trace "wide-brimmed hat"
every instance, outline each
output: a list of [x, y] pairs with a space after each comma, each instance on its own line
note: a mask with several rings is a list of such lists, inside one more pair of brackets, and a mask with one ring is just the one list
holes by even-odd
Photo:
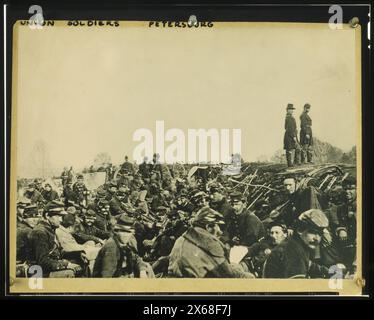
[[130, 217], [126, 214], [121, 214], [117, 221], [116, 225], [114, 227], [114, 231], [121, 232], [119, 231], [129, 232], [133, 231], [133, 225], [135, 221], [134, 219]]
[[295, 110], [295, 108], [293, 104], [289, 103], [287, 106], [287, 110]]

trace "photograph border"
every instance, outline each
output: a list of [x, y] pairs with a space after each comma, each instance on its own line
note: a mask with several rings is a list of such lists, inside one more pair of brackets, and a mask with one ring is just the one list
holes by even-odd
[[[118, 278], [114, 279], [84, 279], [80, 278], [72, 279], [43, 279], [43, 290], [30, 289], [28, 285], [29, 279], [15, 278], [15, 260], [16, 214], [15, 210], [16, 204], [16, 171], [15, 164], [17, 160], [16, 156], [17, 126], [16, 122], [17, 114], [15, 90], [12, 90], [12, 101], [7, 102], [12, 103], [11, 130], [11, 144], [10, 148], [11, 166], [10, 201], [8, 205], [13, 209], [8, 211], [9, 225], [9, 269], [10, 281], [9, 294], [88, 293], [119, 293], [123, 294], [148, 293], [244, 293], [252, 294], [257, 293], [282, 293], [287, 292], [291, 293], [308, 292], [345, 295], [358, 295], [362, 294], [363, 265], [362, 260], [363, 245], [362, 232], [363, 209], [362, 202], [362, 150], [362, 99], [361, 94], [357, 94], [356, 108], [358, 113], [357, 134], [357, 207], [358, 213], [357, 226], [358, 230], [357, 253], [358, 267], [356, 280], [343, 280], [343, 290], [329, 289], [328, 280], [310, 279], [306, 280], [268, 279], [137, 279]], [[355, 33], [356, 37], [356, 93], [362, 92], [362, 60], [361, 55], [363, 34], [365, 29], [358, 26]], [[13, 59], [12, 74], [17, 75], [17, 61]], [[12, 81], [13, 89], [17, 82], [17, 78], [13, 76]], [[280, 23], [284, 26], [283, 22], [268, 22], [274, 25]], [[13, 42], [13, 48], [17, 44]]]

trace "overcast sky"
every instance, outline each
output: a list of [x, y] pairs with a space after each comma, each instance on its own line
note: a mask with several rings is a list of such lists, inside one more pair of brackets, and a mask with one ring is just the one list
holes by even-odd
[[17, 74], [16, 94], [17, 122], [17, 154], [19, 171], [29, 166], [31, 153], [38, 141], [45, 144], [51, 166], [58, 168], [68, 165], [77, 168], [91, 164], [99, 152], [109, 152], [114, 163], [121, 162], [126, 154], [131, 158], [133, 150], [137, 143], [132, 141], [133, 132], [139, 128], [148, 128], [155, 131], [155, 120], [164, 120], [166, 129], [179, 128], [185, 131], [189, 128], [238, 128], [242, 130], [242, 155], [247, 160], [254, 160], [263, 155], [269, 156], [282, 147], [286, 104], [292, 102], [296, 108], [295, 115], [297, 121], [305, 102], [311, 103], [314, 135], [344, 150], [349, 150], [356, 142], [355, 29], [330, 30], [326, 24], [312, 28], [307, 25], [242, 24], [238, 28], [233, 24], [217, 24], [212, 28], [183, 29], [173, 28], [148, 28], [146, 23], [128, 26], [121, 22], [121, 27], [45, 27], [41, 30], [32, 30], [26, 26], [21, 26], [16, 34]]

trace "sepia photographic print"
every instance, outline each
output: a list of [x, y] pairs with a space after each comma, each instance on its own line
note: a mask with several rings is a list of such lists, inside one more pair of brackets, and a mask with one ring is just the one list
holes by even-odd
[[193, 20], [182, 22], [164, 21], [45, 20], [40, 25], [21, 20], [13, 26], [12, 111], [10, 228], [10, 272], [12, 293], [124, 293], [233, 292], [238, 293], [317, 292], [359, 295], [362, 289], [361, 114], [360, 26], [344, 24], [338, 29], [322, 23], [204, 22]]

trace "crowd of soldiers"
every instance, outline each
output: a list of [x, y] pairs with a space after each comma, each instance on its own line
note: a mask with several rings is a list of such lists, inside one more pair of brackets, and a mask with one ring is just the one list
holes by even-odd
[[[205, 175], [189, 177], [187, 171], [171, 171], [171, 175], [165, 176], [162, 165], [155, 158], [149, 164], [146, 159], [137, 167], [126, 159], [115, 176], [111, 175], [103, 185], [94, 190], [87, 190], [83, 175], [78, 174], [76, 182], [65, 173], [61, 175], [63, 190], [60, 194], [47, 183], [31, 182], [17, 204], [17, 268], [19, 276], [27, 276], [27, 268], [32, 265], [41, 265], [44, 277], [131, 277], [150, 278], [155, 277], [234, 278], [328, 278], [330, 266], [338, 266], [345, 276], [353, 276], [356, 270], [356, 180], [350, 175], [346, 176], [336, 188], [341, 196], [323, 194], [314, 186], [301, 186], [299, 179], [291, 174], [286, 175], [279, 186], [279, 192], [284, 195], [284, 202], [273, 204], [272, 194], [249, 205], [250, 189], [244, 184], [235, 184], [231, 178], [218, 171], [210, 171]], [[234, 259], [234, 252], [243, 252], [239, 258]]]

